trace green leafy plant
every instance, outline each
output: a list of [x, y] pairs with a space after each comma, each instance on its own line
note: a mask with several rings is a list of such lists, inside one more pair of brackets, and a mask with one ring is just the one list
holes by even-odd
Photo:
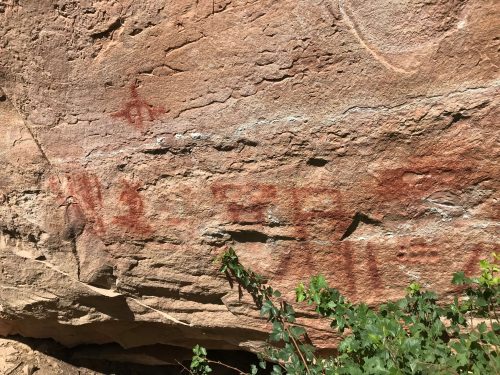
[[[468, 277], [462, 272], [455, 273], [452, 281], [464, 294], [449, 303], [439, 301], [435, 293], [425, 290], [416, 282], [409, 286], [405, 297], [397, 301], [389, 301], [375, 309], [363, 304], [352, 304], [336, 288], [330, 288], [325, 278], [320, 275], [312, 277], [307, 285], [300, 283], [296, 289], [296, 303], [309, 305], [321, 317], [328, 319], [333, 330], [342, 335], [336, 357], [322, 358], [317, 356], [305, 329], [297, 322], [294, 307], [282, 298], [280, 292], [267, 285], [267, 281], [262, 276], [242, 266], [234, 249], [230, 248], [220, 257], [221, 265], [220, 271], [227, 276], [231, 284], [238, 283], [240, 294], [245, 290], [251, 295], [262, 316], [272, 323], [267, 349], [261, 356], [261, 361], [251, 366], [249, 374], [258, 374], [260, 370], [273, 375], [284, 374], [324, 374], [329, 375], [354, 374], [500, 374], [499, 340], [500, 324], [498, 319], [499, 271], [500, 256], [494, 253], [491, 261], [485, 260], [480, 261], [481, 274], [477, 277]], [[190, 367], [194, 374], [207, 374], [207, 366], [206, 352], [197, 347]]]
[[[214, 365], [232, 370], [237, 374], [242, 375], [247, 375], [243, 372], [237, 368], [221, 362], [208, 359], [207, 356], [207, 352], [206, 348], [196, 345], [193, 349], [193, 355], [191, 360], [190, 367], [188, 368], [179, 363], [187, 372], [193, 375], [211, 375], [214, 371], [210, 365]], [[253, 373], [253, 368], [257, 366], [252, 365], [252, 374], [257, 374], [257, 369]]]
[[193, 356], [191, 361], [190, 368], [192, 374], [206, 375], [211, 373], [212, 369], [209, 365], [207, 357], [207, 352], [205, 348], [197, 345], [193, 349]]

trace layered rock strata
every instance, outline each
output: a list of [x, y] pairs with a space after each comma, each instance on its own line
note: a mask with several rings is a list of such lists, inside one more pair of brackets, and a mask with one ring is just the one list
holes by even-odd
[[[498, 248], [499, 72], [498, 1], [485, 1], [245, 0], [44, 1], [10, 0], [0, 3], [0, 88], [0, 334], [54, 339], [66, 345], [117, 343], [126, 349], [158, 344], [187, 348], [199, 343], [210, 348], [259, 350], [269, 327], [260, 319], [250, 299], [240, 297], [218, 273], [213, 260], [226, 246], [234, 246], [244, 264], [264, 275], [291, 300], [296, 283], [320, 272], [352, 300], [374, 303], [401, 296], [412, 280], [445, 294], [453, 292], [449, 280], [454, 271], [476, 272], [479, 260]], [[317, 346], [328, 349], [335, 345], [321, 323], [304, 313], [303, 323], [311, 326], [311, 337]]]

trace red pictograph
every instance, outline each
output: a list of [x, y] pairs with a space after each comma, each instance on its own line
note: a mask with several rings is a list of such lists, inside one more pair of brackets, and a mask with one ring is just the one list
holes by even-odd
[[139, 130], [144, 130], [144, 122], [148, 120], [151, 121], [156, 120], [162, 114], [166, 113], [165, 107], [159, 106], [152, 106], [139, 96], [136, 84], [130, 84], [130, 99], [125, 104], [123, 109], [112, 114], [112, 117], [118, 118], [122, 118]]
[[[273, 274], [273, 281], [287, 283], [291, 280], [302, 280], [306, 277], [305, 273], [327, 275], [333, 286], [353, 299], [382, 300], [386, 295], [394, 297], [400, 280], [412, 280], [416, 276], [429, 283], [441, 283], [445, 272], [463, 269], [468, 276], [477, 273], [479, 260], [496, 249], [493, 243], [477, 241], [465, 249], [456, 249], [447, 237], [434, 236], [402, 235], [370, 239], [369, 235], [361, 239], [342, 238], [352, 224], [356, 206], [349, 200], [351, 193], [327, 187], [295, 187], [258, 183], [224, 183], [216, 182], [210, 187], [216, 204], [221, 204], [225, 210], [223, 222], [228, 222], [232, 227], [252, 225], [253, 230], [271, 233], [278, 224], [292, 240], [284, 244], [265, 242], [261, 246], [277, 249], [283, 245], [284, 250], [275, 251], [280, 262]], [[373, 197], [383, 204], [394, 206], [402, 203], [398, 201], [405, 192], [410, 190], [401, 181], [399, 187], [401, 194], [383, 195], [382, 189]], [[442, 189], [445, 183], [459, 179], [453, 174], [434, 179], [438, 189]], [[421, 197], [428, 196], [435, 187], [431, 185], [422, 188]], [[391, 179], [386, 189], [393, 189], [394, 183]], [[402, 180], [402, 174], [396, 175]]]
[[80, 221], [85, 217], [86, 224], [86, 228], [99, 235], [105, 234], [106, 230], [104, 221], [102, 215], [104, 209], [103, 205], [102, 186], [97, 176], [91, 173], [84, 171], [75, 171], [67, 174], [61, 182], [56, 176], [52, 176], [48, 182], [49, 189], [58, 196], [58, 202], [60, 206], [68, 206], [62, 202], [70, 196], [75, 201], [71, 206], [70, 211], [78, 210], [78, 213], [74, 212], [76, 215], [81, 216]]
[[135, 234], [139, 234], [144, 235], [151, 234], [153, 230], [144, 217], [145, 209], [143, 200], [138, 190], [139, 185], [123, 179], [122, 184], [123, 188], [119, 197], [119, 201], [127, 208], [124, 213], [113, 218], [113, 223], [117, 224], [123, 228]]

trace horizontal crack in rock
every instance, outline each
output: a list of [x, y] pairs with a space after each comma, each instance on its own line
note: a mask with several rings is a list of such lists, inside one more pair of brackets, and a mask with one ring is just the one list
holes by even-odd
[[242, 243], [251, 242], [258, 242], [265, 243], [271, 241], [293, 241], [297, 239], [290, 236], [279, 235], [273, 236], [254, 230], [236, 230], [234, 231], [226, 231], [226, 233], [230, 235], [232, 239], [236, 242]]

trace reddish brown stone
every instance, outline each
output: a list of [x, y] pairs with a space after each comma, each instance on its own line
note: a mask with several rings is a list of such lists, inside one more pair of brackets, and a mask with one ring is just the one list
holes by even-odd
[[[47, 1], [7, 1], [0, 9], [0, 166], [0, 333], [53, 338], [67, 345], [115, 342], [127, 348], [144, 348], [156, 343], [189, 348], [198, 343], [212, 348], [258, 350], [270, 326], [261, 320], [247, 295], [240, 302], [237, 289], [232, 290], [212, 260], [224, 249], [233, 245], [244, 264], [261, 273], [290, 300], [296, 285], [319, 272], [351, 299], [375, 304], [402, 296], [408, 284], [415, 281], [443, 295], [458, 291], [449, 284], [454, 271], [476, 274], [478, 261], [499, 249], [499, 113], [498, 1], [299, 1], [193, 0], [125, 2], [61, 0], [55, 5]], [[328, 351], [338, 343], [326, 333], [327, 322], [307, 320], [314, 344]]]

